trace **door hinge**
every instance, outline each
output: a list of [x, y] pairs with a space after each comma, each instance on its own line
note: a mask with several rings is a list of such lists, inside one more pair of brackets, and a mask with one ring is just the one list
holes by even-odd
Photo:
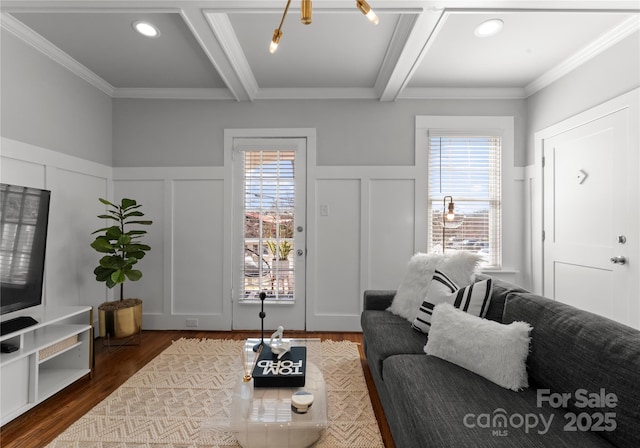
[[546, 237], [546, 233], [543, 229], [542, 234], [542, 241], [545, 241]]
[[542, 167], [544, 168], [546, 164], [546, 159], [543, 155], [542, 160]]

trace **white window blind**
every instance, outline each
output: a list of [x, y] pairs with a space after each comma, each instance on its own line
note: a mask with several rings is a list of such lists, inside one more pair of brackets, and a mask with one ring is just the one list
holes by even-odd
[[244, 241], [243, 288], [240, 300], [256, 300], [260, 292], [265, 292], [269, 300], [289, 301], [294, 299], [294, 281], [292, 255], [294, 249], [293, 234], [295, 196], [295, 151], [273, 150], [243, 150], [242, 155], [243, 201], [243, 237]]
[[[501, 191], [501, 135], [489, 133], [468, 133], [456, 131], [429, 130], [428, 180], [428, 215], [431, 219], [428, 242], [430, 251], [441, 251], [450, 252], [457, 250], [476, 252], [482, 257], [482, 266], [486, 268], [501, 268], [501, 262]], [[445, 228], [443, 242], [443, 201], [445, 196], [451, 196], [455, 205], [456, 222], [449, 228]]]

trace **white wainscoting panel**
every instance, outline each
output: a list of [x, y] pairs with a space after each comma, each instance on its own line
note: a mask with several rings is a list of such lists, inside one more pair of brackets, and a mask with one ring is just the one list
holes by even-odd
[[[97, 198], [108, 196], [110, 179], [81, 171], [48, 167], [47, 183], [52, 191], [46, 260], [47, 297], [56, 297], [56, 305], [90, 305], [96, 308], [109, 297], [109, 293], [103, 283], [96, 282], [93, 272], [103, 254], [98, 253], [89, 246], [95, 237], [92, 232], [105, 226], [105, 221], [97, 218], [98, 214], [104, 213], [104, 207]], [[71, 282], [74, 287], [69, 287], [70, 273], [73, 278]]]
[[335, 329], [336, 322], [345, 319], [352, 320], [360, 316], [360, 288], [361, 266], [360, 254], [361, 250], [360, 232], [361, 226], [361, 181], [357, 179], [318, 179], [316, 186], [316, 203], [320, 210], [316, 212], [316, 250], [315, 259], [316, 271], [309, 274], [315, 278], [316, 290], [311, 293], [314, 299], [312, 322], [307, 322], [307, 326], [326, 329], [329, 324]]
[[172, 313], [190, 315], [219, 315], [223, 313], [223, 268], [224, 216], [223, 212], [224, 196], [224, 180], [178, 180], [174, 181], [173, 234], [173, 260], [174, 282], [173, 294], [174, 298]]
[[[164, 209], [164, 179], [152, 179], [130, 180], [116, 179], [114, 182], [112, 203], [120, 204], [121, 198], [131, 198], [142, 204], [141, 210], [146, 215], [140, 219], [153, 221], [152, 225], [138, 227], [149, 232], [140, 240], [152, 248], [135, 267], [143, 272], [143, 277], [135, 282], [127, 281], [124, 285], [124, 298], [139, 298], [143, 300], [143, 328], [147, 328], [145, 320], [147, 315], [164, 313], [164, 248], [166, 247], [164, 239], [164, 222], [165, 218]], [[115, 298], [119, 298], [119, 286], [114, 288]]]
[[152, 249], [140, 263], [143, 270], [143, 277], [139, 282], [129, 283], [128, 289], [144, 300], [143, 311], [143, 329], [172, 329], [229, 330], [231, 326], [231, 305], [228, 294], [223, 294], [230, 289], [230, 279], [224, 278], [228, 271], [224, 257], [225, 234], [225, 181], [223, 168], [213, 167], [126, 168], [114, 168], [114, 192], [116, 197], [129, 196], [144, 204], [145, 217], [154, 221], [150, 227], [147, 241]]
[[368, 289], [396, 289], [410, 258], [425, 240], [417, 229], [424, 220], [422, 212], [416, 210], [418, 185], [415, 167], [385, 167], [359, 166], [355, 167], [316, 167], [315, 195], [316, 209], [309, 215], [311, 220], [308, 246], [310, 250], [308, 264], [311, 268], [307, 276], [307, 329], [330, 331], [360, 331], [360, 315], [362, 310], [363, 292]]
[[3, 145], [3, 152], [1, 160], [1, 177], [2, 183], [25, 186], [42, 189], [46, 189], [46, 165], [42, 163], [22, 160], [14, 158], [5, 157], [6, 151]]
[[[96, 307], [111, 296], [104, 285], [95, 281], [93, 270], [100, 257], [90, 246], [93, 239], [92, 232], [104, 224], [97, 217], [104, 209], [97, 197], [108, 197], [111, 190], [112, 168], [92, 162], [11, 139], [1, 137], [0, 177], [3, 183], [7, 183], [51, 190], [51, 197], [45, 269], [45, 279], [43, 297], [46, 306], [87, 305]], [[29, 314], [28, 310], [14, 314]], [[8, 315], [2, 318], [13, 317]]]
[[[411, 256], [415, 253], [416, 243], [414, 237], [417, 223], [415, 213], [415, 181], [411, 179], [372, 179], [370, 183], [369, 206], [369, 274], [368, 289], [395, 289], [399, 284]], [[426, 234], [426, 226], [422, 230]]]

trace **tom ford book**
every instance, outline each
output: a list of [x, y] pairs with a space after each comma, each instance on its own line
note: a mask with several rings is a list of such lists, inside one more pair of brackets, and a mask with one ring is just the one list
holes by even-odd
[[292, 347], [290, 351], [285, 354], [278, 360], [278, 356], [273, 354], [269, 346], [265, 345], [263, 348], [253, 371], [254, 387], [301, 387], [305, 385], [306, 373], [306, 357], [307, 351], [306, 347]]

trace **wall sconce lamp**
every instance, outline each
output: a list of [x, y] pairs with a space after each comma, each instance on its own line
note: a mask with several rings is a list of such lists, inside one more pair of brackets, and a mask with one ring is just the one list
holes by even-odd
[[[455, 220], [455, 210], [454, 212], [455, 205], [452, 196], [445, 196], [443, 200], [443, 219], [447, 219], [445, 220], [450, 222]], [[447, 198], [448, 200], [449, 198], [449, 203], [447, 207], [448, 211], [444, 214], [444, 206], [446, 203]]]
[[[455, 206], [452, 196], [445, 196], [443, 199], [442, 226], [442, 252], [444, 255], [445, 249], [445, 233], [447, 228], [458, 228], [462, 223], [464, 217], [461, 213], [456, 214], [455, 210]], [[447, 205], [447, 200], [449, 201]]]

